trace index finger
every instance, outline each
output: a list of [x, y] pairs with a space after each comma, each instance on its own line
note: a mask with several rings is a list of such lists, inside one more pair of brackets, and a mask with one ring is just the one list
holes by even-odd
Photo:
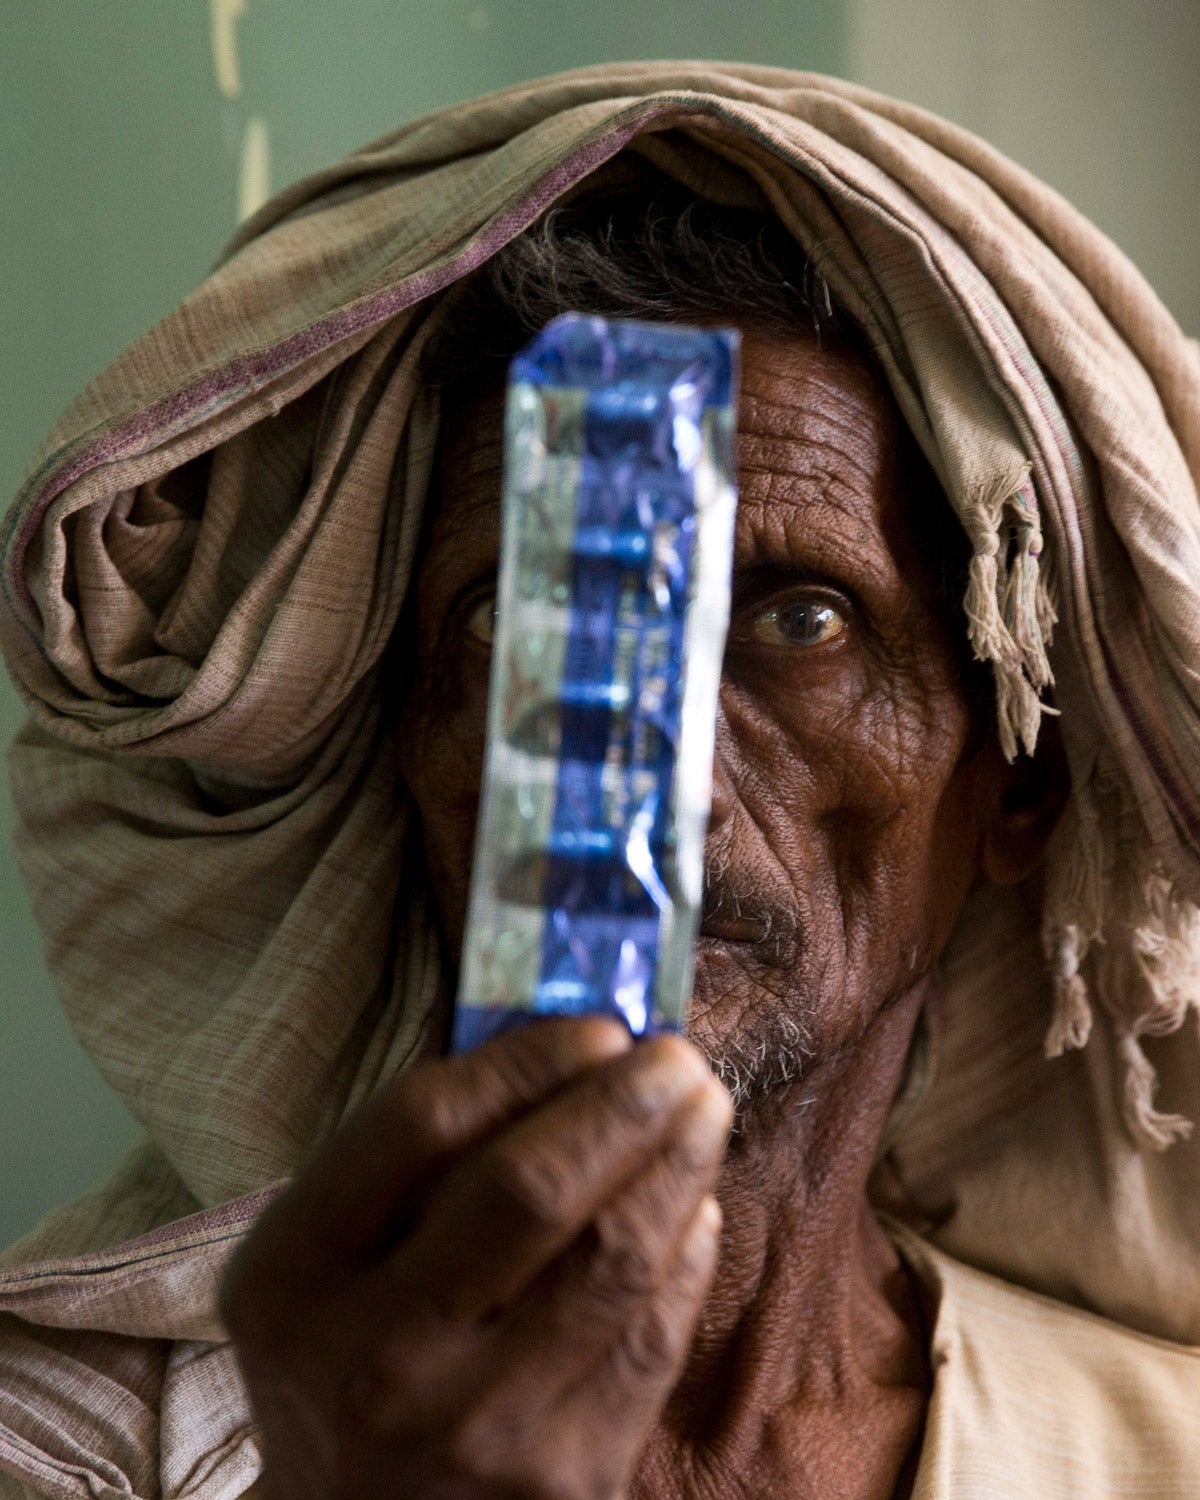
[[242, 1277], [286, 1259], [288, 1276], [311, 1280], [371, 1262], [394, 1244], [415, 1190], [488, 1135], [545, 1101], [578, 1075], [630, 1049], [633, 1040], [624, 1026], [605, 1017], [572, 1019], [548, 1018], [504, 1033], [470, 1053], [422, 1062], [394, 1079], [362, 1107], [318, 1155], [286, 1193], [266, 1210], [238, 1258], [235, 1275]]

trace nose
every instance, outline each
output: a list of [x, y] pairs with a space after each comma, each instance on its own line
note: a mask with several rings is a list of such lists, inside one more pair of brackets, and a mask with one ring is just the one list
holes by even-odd
[[709, 823], [710, 834], [720, 828], [732, 815], [735, 802], [734, 787], [730, 772], [732, 744], [730, 730], [723, 706], [718, 704], [715, 731], [712, 776], [712, 796]]

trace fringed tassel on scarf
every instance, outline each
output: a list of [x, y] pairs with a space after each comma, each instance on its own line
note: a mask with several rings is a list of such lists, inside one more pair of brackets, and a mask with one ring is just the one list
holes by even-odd
[[1020, 747], [1033, 754], [1043, 712], [1053, 712], [1041, 702], [1041, 693], [1052, 681], [1047, 652], [1056, 616], [1040, 563], [1043, 541], [1029, 463], [1023, 463], [1012, 471], [1001, 473], [979, 494], [968, 501], [962, 520], [974, 545], [964, 606], [968, 624], [968, 635], [977, 659], [992, 662], [996, 677], [998, 727], [1002, 751], [1011, 762]]
[[1049, 852], [1042, 935], [1054, 989], [1054, 1010], [1044, 1045], [1048, 1057], [1087, 1043], [1095, 1002], [1103, 1008], [1113, 1024], [1122, 1075], [1118, 1082], [1122, 1116], [1136, 1144], [1160, 1151], [1191, 1134], [1192, 1122], [1183, 1116], [1154, 1109], [1157, 1076], [1141, 1045], [1141, 1037], [1166, 1035], [1180, 1029], [1190, 1008], [1200, 1009], [1200, 911], [1180, 895], [1155, 859], [1137, 812], [1117, 777], [1094, 766], [1090, 777], [1076, 785]]
[[[1094, 764], [1089, 774], [1075, 778], [1071, 798], [1049, 850], [1042, 937], [1053, 986], [1053, 1012], [1044, 1045], [1048, 1057], [1086, 1045], [1098, 1003], [1113, 1023], [1123, 1074], [1119, 1085], [1123, 1117], [1136, 1143], [1159, 1151], [1191, 1134], [1191, 1121], [1153, 1108], [1157, 1078], [1139, 1038], [1170, 1033], [1181, 1027], [1190, 1006], [1200, 1007], [1200, 912], [1179, 897], [1152, 853], [1152, 845], [1119, 775]], [[1042, 564], [1043, 537], [1029, 464], [1002, 474], [968, 502], [961, 517], [973, 544], [965, 604], [969, 638], [977, 659], [990, 661], [995, 669], [999, 739], [1007, 760], [1035, 750], [1042, 713], [1056, 711], [1041, 702], [1041, 692], [1054, 682], [1047, 655], [1056, 615]]]
[[1048, 1058], [1060, 1057], [1066, 1050], [1082, 1048], [1089, 1040], [1093, 1019], [1087, 985], [1079, 970], [1088, 951], [1088, 942], [1075, 924], [1068, 924], [1050, 934], [1049, 942], [1053, 951], [1048, 954], [1054, 986], [1054, 1013], [1044, 1044], [1045, 1053]]
[[1161, 1151], [1178, 1141], [1189, 1138], [1194, 1124], [1183, 1115], [1162, 1113], [1153, 1108], [1153, 1098], [1157, 1084], [1157, 1075], [1136, 1037], [1128, 1034], [1119, 1039], [1119, 1054], [1125, 1066], [1123, 1113], [1127, 1126], [1139, 1144]]
[[1104, 868], [1105, 845], [1099, 833], [1099, 816], [1089, 780], [1076, 785], [1049, 845], [1043, 912], [1043, 946], [1053, 986], [1053, 1015], [1044, 1046], [1047, 1057], [1056, 1058], [1068, 1049], [1084, 1047], [1090, 1035], [1093, 1017], [1088, 987], [1081, 971], [1093, 943], [1100, 937], [1104, 921], [1103, 894], [1107, 872]]

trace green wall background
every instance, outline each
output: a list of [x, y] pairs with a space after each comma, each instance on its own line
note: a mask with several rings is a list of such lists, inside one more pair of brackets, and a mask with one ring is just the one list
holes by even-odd
[[[243, 158], [266, 138], [275, 188], [416, 115], [462, 98], [568, 66], [633, 57], [708, 56], [844, 72], [843, 0], [762, 0], [750, 6], [716, 0], [493, 0], [335, 0], [3, 0], [0, 55], [0, 501], [14, 493], [31, 452], [78, 388], [199, 280], [234, 227], [242, 192], [254, 187]], [[27, 904], [9, 853], [11, 808], [0, 792], [0, 1246], [26, 1231], [48, 1208], [87, 1189], [134, 1139], [135, 1126], [76, 1045], [54, 999]], [[22, 715], [12, 688], [0, 680], [0, 741], [8, 741]], [[213, 28], [226, 39], [221, 89]], [[228, 66], [232, 38], [241, 88], [235, 90]]]

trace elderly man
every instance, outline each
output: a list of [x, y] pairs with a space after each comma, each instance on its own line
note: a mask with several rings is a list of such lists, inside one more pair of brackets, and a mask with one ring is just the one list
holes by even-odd
[[[34, 714], [15, 752], [23, 854], [56, 971], [86, 1041], [147, 1126], [148, 1141], [113, 1182], [17, 1247], [0, 1279], [0, 1462], [22, 1493], [296, 1497], [395, 1496], [1188, 1496], [1200, 1472], [1196, 1164], [1186, 1116], [1155, 1109], [1152, 1046], [1174, 1105], [1195, 1107], [1195, 1028], [1165, 1043], [1196, 999], [1197, 758], [1200, 376], [1193, 353], [1128, 265], [1058, 200], [972, 139], [906, 107], [801, 74], [651, 65], [567, 75], [425, 120], [276, 200], [200, 292], [83, 396], [19, 499], [7, 546], [5, 646]], [[636, 1045], [610, 1022], [544, 1021], [459, 1058], [440, 1058], [462, 929], [481, 766], [498, 523], [501, 368], [508, 353], [563, 306], [743, 328], [734, 599], [720, 698], [703, 924], [688, 1037]]]

